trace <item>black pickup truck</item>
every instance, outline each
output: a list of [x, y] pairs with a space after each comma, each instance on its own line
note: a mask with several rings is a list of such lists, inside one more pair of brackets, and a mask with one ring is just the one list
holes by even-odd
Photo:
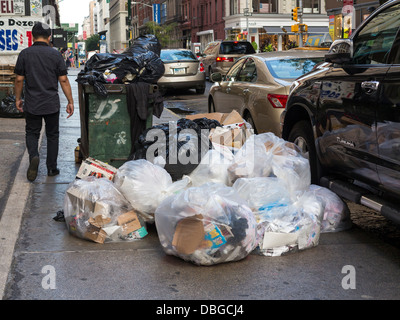
[[387, 2], [372, 13], [352, 35], [350, 39], [336, 40], [325, 57], [325, 62], [317, 66], [314, 70], [298, 79], [293, 83], [286, 108], [281, 117], [282, 137], [297, 144], [309, 158], [312, 178], [312, 182], [329, 188], [344, 198], [376, 210], [391, 220], [400, 224], [400, 34], [400, 0]]

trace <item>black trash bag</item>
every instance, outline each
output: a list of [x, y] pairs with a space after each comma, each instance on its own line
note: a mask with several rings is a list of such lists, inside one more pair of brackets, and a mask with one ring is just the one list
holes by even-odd
[[[144, 131], [135, 143], [135, 153], [133, 158], [136, 160], [141, 159], [145, 159], [151, 162], [160, 156], [164, 158], [165, 162], [164, 168], [171, 176], [173, 180], [177, 180], [181, 179], [183, 175], [188, 175], [196, 168], [205, 154], [212, 148], [212, 144], [208, 137], [208, 130], [222, 125], [217, 121], [204, 118], [200, 119], [192, 120], [181, 118], [176, 123], [176, 130], [171, 129], [168, 123], [155, 126]], [[148, 132], [155, 129], [160, 129], [164, 134], [159, 142], [159, 134], [154, 134], [154, 140], [146, 140]], [[156, 143], [157, 149], [152, 145]], [[170, 155], [171, 150], [174, 154]]]
[[132, 55], [136, 55], [149, 52], [149, 51], [154, 53], [159, 56], [160, 56], [161, 50], [161, 45], [156, 36], [151, 34], [147, 34], [149, 35], [142, 35], [135, 39], [132, 45], [123, 52]]
[[151, 51], [147, 52], [133, 56], [133, 60], [138, 65], [139, 71], [138, 80], [144, 81], [144, 82], [156, 84], [158, 80], [162, 77], [165, 71], [165, 67], [164, 64], [158, 55]]
[[16, 107], [16, 99], [14, 95], [8, 95], [1, 101], [0, 110], [0, 117], [7, 118], [23, 118], [24, 116], [24, 112], [20, 112]]
[[84, 72], [87, 72], [92, 70], [96, 70], [100, 72], [104, 72], [105, 70], [109, 69], [118, 65], [125, 59], [126, 55], [120, 54], [102, 53], [98, 53], [96, 54], [95, 54], [87, 61], [85, 65]]

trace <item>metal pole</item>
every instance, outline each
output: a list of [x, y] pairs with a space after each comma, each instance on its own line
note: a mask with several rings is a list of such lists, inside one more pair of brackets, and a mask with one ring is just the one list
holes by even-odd
[[246, 35], [246, 39], [248, 42], [249, 32], [249, 23], [248, 19], [249, 13], [248, 0], [246, 0], [246, 14], [247, 12], [246, 17], [246, 29], [247, 33]]
[[[303, 1], [301, 0], [299, 0], [299, 6], [301, 14], [300, 15], [300, 25], [304, 24], [303, 23]], [[300, 30], [299, 41], [299, 47], [303, 47], [303, 32], [304, 31]]]

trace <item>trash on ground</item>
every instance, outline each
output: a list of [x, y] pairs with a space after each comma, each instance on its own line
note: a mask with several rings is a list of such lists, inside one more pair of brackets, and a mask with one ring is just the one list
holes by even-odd
[[[143, 237], [146, 232], [145, 223], [155, 223], [160, 242], [165, 252], [198, 265], [210, 265], [243, 259], [252, 252], [265, 256], [278, 256], [318, 246], [321, 233], [341, 231], [351, 227], [350, 213], [344, 201], [329, 189], [311, 184], [311, 176], [308, 160], [303, 157], [297, 146], [270, 133], [254, 134], [250, 131], [242, 145], [212, 142], [212, 135], [203, 133], [228, 128], [232, 130], [250, 130], [245, 121], [240, 122], [235, 113], [229, 114], [209, 113], [156, 126], [145, 131], [138, 141], [137, 159], [125, 162], [115, 173], [114, 179], [88, 177], [75, 181], [66, 192], [64, 209], [67, 226], [72, 234], [101, 243], [108, 240]], [[194, 165], [183, 161], [176, 163], [173, 171], [169, 162], [174, 157], [185, 160], [195, 155]], [[97, 160], [89, 159], [89, 167]]]

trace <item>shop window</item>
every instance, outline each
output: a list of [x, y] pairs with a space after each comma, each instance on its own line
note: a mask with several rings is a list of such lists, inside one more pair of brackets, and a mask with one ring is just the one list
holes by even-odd
[[[306, 14], [319, 14], [321, 5], [320, 4], [321, 1], [319, 0], [303, 0], [303, 13]], [[297, 1], [297, 6], [299, 6], [299, 1]]]

